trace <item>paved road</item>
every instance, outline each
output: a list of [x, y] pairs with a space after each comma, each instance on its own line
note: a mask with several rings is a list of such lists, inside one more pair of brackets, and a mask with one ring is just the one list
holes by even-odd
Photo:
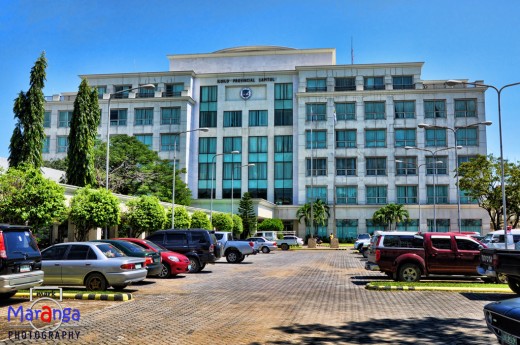
[[[147, 283], [135, 286], [134, 301], [105, 305], [100, 302], [90, 302], [103, 309], [83, 312], [78, 327], [64, 327], [59, 330], [80, 331], [79, 339], [69, 342], [76, 344], [203, 344], [456, 344], [494, 344], [497, 340], [486, 330], [481, 307], [491, 301], [514, 297], [510, 294], [489, 294], [405, 291], [371, 291], [364, 288], [366, 282], [375, 278], [383, 278], [382, 274], [365, 271], [360, 256], [350, 251], [330, 251], [293, 251], [262, 254], [247, 258], [243, 264], [234, 265], [223, 262], [208, 267], [202, 273], [166, 280], [151, 280]], [[43, 342], [40, 340], [21, 340], [11, 343], [26, 344]]]

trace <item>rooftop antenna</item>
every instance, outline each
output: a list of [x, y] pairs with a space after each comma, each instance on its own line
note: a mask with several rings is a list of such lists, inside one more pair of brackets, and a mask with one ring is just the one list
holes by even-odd
[[354, 55], [353, 40], [352, 35], [351, 37], [351, 64], [354, 64]]

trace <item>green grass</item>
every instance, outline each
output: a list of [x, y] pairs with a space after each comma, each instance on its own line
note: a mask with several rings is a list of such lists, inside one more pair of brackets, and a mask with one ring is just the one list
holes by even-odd
[[406, 282], [384, 281], [373, 281], [369, 283], [374, 286], [403, 286], [426, 287], [453, 287], [476, 288], [508, 288], [508, 284], [496, 284], [477, 282], [442, 282], [438, 281], [412, 282]]

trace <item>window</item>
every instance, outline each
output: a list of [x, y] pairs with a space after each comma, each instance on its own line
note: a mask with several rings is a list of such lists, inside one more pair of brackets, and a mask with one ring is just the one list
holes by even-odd
[[130, 89], [132, 88], [132, 85], [117, 85], [115, 86], [114, 87], [114, 92], [113, 97], [117, 99], [119, 99], [128, 98], [129, 96]]
[[387, 174], [386, 171], [386, 158], [366, 158], [366, 175], [369, 176], [384, 176]]
[[[396, 223], [396, 230], [399, 231], [412, 231], [416, 232], [419, 231], [419, 220], [417, 219], [408, 219], [408, 221], [405, 221]], [[423, 242], [422, 238], [420, 239], [419, 239], [415, 237], [414, 238], [415, 245], [419, 245], [419, 248], [423, 248]]]
[[282, 84], [275, 84], [275, 126], [292, 126], [293, 122], [293, 83], [284, 83]]
[[312, 186], [314, 187], [307, 186], [306, 189], [306, 202], [313, 202], [318, 200], [322, 200], [325, 203], [327, 203], [327, 187], [325, 186]]
[[178, 143], [179, 134], [161, 134], [161, 151], [173, 151], [175, 146], [175, 151], [180, 151]]
[[415, 118], [415, 101], [395, 101], [394, 104], [395, 119]]
[[417, 204], [417, 186], [397, 186], [397, 203], [400, 204]]
[[407, 235], [385, 235], [383, 238], [383, 244], [385, 247], [404, 248], [424, 248], [423, 242], [422, 238], [413, 234]]
[[[241, 152], [242, 144], [242, 137], [224, 137], [223, 140], [223, 152], [225, 153], [229, 153], [233, 151], [236, 151]], [[223, 156], [225, 157], [223, 158], [229, 157], [230, 161], [234, 159], [231, 157], [235, 154], [227, 154]], [[234, 158], [237, 160], [239, 159]]]
[[478, 200], [468, 195], [467, 196], [467, 192], [463, 190], [459, 190], [459, 199], [461, 204], [477, 204], [478, 202]]
[[110, 126], [126, 126], [127, 124], [127, 109], [111, 109], [110, 112]]
[[50, 136], [45, 136], [43, 143], [42, 152], [43, 153], [49, 153], [50, 151]]
[[432, 246], [438, 249], [445, 250], [451, 250], [451, 238], [442, 236], [444, 237], [431, 236], [431, 240]]
[[292, 188], [275, 188], [274, 191], [274, 199], [276, 204], [279, 205], [291, 205], [292, 203]]
[[338, 205], [351, 204], [357, 204], [357, 186], [339, 186], [337, 187], [336, 188], [336, 202]]
[[476, 109], [476, 100], [474, 99], [466, 99], [462, 100], [455, 100], [455, 117], [475, 117], [477, 116]]
[[478, 146], [478, 133], [477, 128], [457, 128], [456, 131], [456, 145], [467, 146]]
[[274, 136], [274, 152], [275, 150], [274, 159], [274, 200], [277, 205], [288, 205], [292, 204], [292, 196], [293, 188], [292, 190], [293, 180], [293, 138], [290, 134], [286, 136]]
[[[211, 180], [215, 177], [214, 170], [215, 167], [214, 164], [208, 163], [199, 163], [199, 180]], [[213, 181], [210, 181], [210, 185], [211, 183]]]
[[180, 123], [180, 107], [174, 107], [170, 108], [161, 108], [161, 125], [181, 124]]
[[402, 176], [409, 175], [417, 175], [417, 157], [395, 157], [396, 163], [396, 175]]
[[365, 133], [365, 145], [367, 148], [370, 147], [386, 147], [386, 130], [384, 129], [378, 129], [376, 130], [366, 130]]
[[145, 145], [151, 150], [152, 150], [153, 144], [153, 135], [149, 134], [137, 134], [139, 135], [135, 135], [136, 139]]
[[145, 88], [141, 87], [138, 89], [137, 98], [153, 98], [155, 95], [155, 88]]
[[275, 146], [274, 144], [275, 153], [292, 153], [293, 151], [293, 137], [289, 135], [290, 136], [275, 136]]
[[135, 115], [134, 124], [135, 126], [144, 125], [153, 125], [153, 108], [145, 108], [141, 109], [135, 109]]
[[384, 77], [365, 77], [364, 80], [364, 90], [384, 90], [385, 88], [384, 81]]
[[[268, 147], [267, 137], [264, 136], [260, 137], [254, 136], [250, 136], [249, 139], [249, 149], [250, 157], [251, 159], [251, 154], [260, 153], [267, 153]], [[257, 161], [256, 158], [255, 161]]]
[[336, 158], [336, 175], [339, 176], [354, 176], [357, 174], [356, 169], [356, 158]]
[[275, 162], [275, 169], [274, 173], [275, 177], [275, 180], [284, 179], [292, 179], [292, 162]]
[[[446, 185], [436, 185], [434, 190], [433, 185], [427, 185], [427, 204], [448, 204], [448, 186]], [[435, 190], [435, 203], [434, 200], [434, 192]]]
[[366, 197], [366, 203], [369, 204], [387, 204], [387, 187], [385, 186], [367, 186], [366, 189], [367, 196]]
[[413, 76], [395, 76], [391, 79], [393, 79], [393, 89], [395, 90], [410, 89], [414, 89]]
[[166, 243], [173, 246], [187, 246], [188, 244], [187, 234], [185, 233], [173, 233], [171, 232], [166, 234]]
[[43, 127], [46, 128], [50, 128], [51, 126], [51, 112], [49, 111], [45, 111], [44, 114], [44, 120]]
[[263, 126], [267, 126], [268, 124], [268, 114], [267, 110], [250, 110], [249, 113], [249, 125], [250, 127]]
[[337, 237], [340, 239], [349, 239], [353, 240], [357, 238], [358, 226], [358, 220], [356, 219], [337, 219], [336, 221], [336, 225]]
[[307, 103], [306, 106], [306, 121], [326, 121], [327, 118], [326, 113], [326, 104], [324, 103]]
[[335, 79], [335, 87], [334, 91], [354, 91], [356, 90], [355, 77], [338, 77], [336, 78]]
[[336, 133], [336, 148], [355, 148], [356, 146], [356, 130], [337, 130]]
[[73, 112], [74, 111], [59, 111], [58, 127], [66, 127], [66, 128], [70, 127], [70, 123], [72, 118]]
[[306, 148], [308, 149], [321, 148], [325, 148], [327, 147], [326, 140], [326, 131], [313, 131], [307, 130], [306, 133]]
[[203, 138], [199, 138], [199, 154], [216, 154], [216, 138], [212, 137], [207, 137]]
[[460, 167], [461, 164], [467, 162], [468, 162], [472, 159], [477, 157], [473, 155], [466, 156], [462, 155], [458, 155], [458, 166]]
[[480, 244], [473, 240], [469, 238], [456, 236], [455, 240], [458, 250], [480, 251]]
[[309, 92], [318, 92], [327, 91], [326, 78], [310, 78], [312, 79], [307, 79], [307, 86], [306, 91]]
[[91, 254], [88, 258], [88, 254], [90, 250], [90, 247], [86, 245], [71, 245], [70, 249], [67, 255], [66, 260], [82, 260], [93, 259], [97, 259], [96, 253], [92, 252], [93, 256]]
[[240, 111], [224, 111], [224, 122], [223, 126], [226, 127], [242, 127], [242, 112]]
[[[267, 199], [267, 176], [268, 166], [267, 162], [254, 162], [255, 166], [249, 167], [248, 184], [248, 191], [253, 198], [260, 198]], [[240, 198], [240, 195], [237, 196]]]
[[98, 97], [98, 99], [103, 99], [103, 95], [107, 93], [107, 87], [105, 86], [96, 86]]
[[446, 118], [446, 101], [444, 100], [430, 100], [428, 101], [424, 101], [424, 112], [425, 118]]
[[57, 139], [57, 152], [59, 153], [63, 153], [68, 151], [68, 145], [69, 145], [67, 136], [58, 136]]
[[410, 146], [415, 147], [416, 145], [416, 130], [414, 129], [396, 129], [395, 132], [395, 147], [401, 147]]
[[355, 120], [356, 118], [356, 105], [353, 101], [349, 103], [335, 103], [335, 121], [351, 120]]
[[376, 230], [382, 230], [382, 228], [381, 226], [374, 223], [372, 219], [367, 219], [365, 220], [366, 224], [367, 233], [368, 233], [373, 235]]
[[[327, 174], [327, 159], [325, 158], [317, 158], [311, 159], [307, 158], [306, 161], [306, 176], [318, 176], [326, 176]], [[312, 163], [312, 168], [311, 166]]]
[[199, 128], [212, 127], [217, 127], [217, 86], [201, 86], [200, 114], [199, 123]]
[[434, 224], [433, 219], [427, 219], [427, 223], [428, 231], [432, 232], [449, 232], [450, 224], [450, 219], [437, 219], [436, 222], [436, 226], [434, 230]]
[[482, 219], [461, 219], [461, 232], [473, 232], [471, 231], [481, 232], [482, 230]]
[[162, 96], [165, 97], [178, 97], [182, 95], [182, 91], [184, 90], [184, 84], [182, 83], [175, 83], [171, 84], [166, 84], [165, 87], [165, 91]]
[[447, 146], [446, 137], [446, 130], [444, 129], [440, 129], [434, 128], [436, 129], [425, 129], [425, 145], [428, 147], [443, 147]]
[[[434, 157], [426, 157], [426, 174], [429, 175], [444, 175], [448, 174], [448, 158], [445, 156], [438, 156]], [[438, 162], [442, 162], [442, 164], [440, 163], [436, 163]]]
[[366, 120], [373, 119], [385, 119], [385, 102], [365, 102], [364, 107], [365, 105], [365, 118]]

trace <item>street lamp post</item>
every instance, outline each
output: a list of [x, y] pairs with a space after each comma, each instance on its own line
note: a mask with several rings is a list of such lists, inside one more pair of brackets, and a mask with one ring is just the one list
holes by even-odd
[[211, 196], [210, 203], [210, 222], [212, 223], [213, 200], [214, 178], [215, 180], [215, 171], [214, 167], [215, 163], [215, 158], [218, 156], [226, 154], [238, 154], [241, 152], [237, 151], [233, 151], [229, 152], [216, 154], [212, 157], [212, 166], [211, 164], [212, 170], [211, 189], [210, 198]]
[[[454, 128], [446, 126], [441, 126], [422, 123], [424, 124], [418, 124], [418, 128], [426, 129], [429, 128], [434, 128], [450, 130], [454, 135], [454, 144], [457, 145], [457, 134], [458, 130], [476, 127], [480, 125], [484, 125], [488, 126], [493, 123], [490, 121], [484, 121], [475, 123], [464, 126], [456, 127]], [[458, 231], [461, 232], [461, 216], [460, 193], [459, 181], [458, 166], [458, 152], [459, 151], [455, 150], [456, 177], [457, 193], [457, 203], [458, 225]]]
[[[454, 150], [462, 149], [462, 146], [460, 146], [448, 147], [436, 150], [435, 151], [423, 148], [414, 147], [408, 146], [403, 147], [407, 150], [415, 149], [416, 150], [428, 152], [432, 155], [434, 160], [436, 161], [436, 154], [439, 152], [451, 149], [456, 149]], [[434, 224], [433, 228], [435, 232], [437, 231], [436, 212], [436, 181], [435, 181], [437, 174], [437, 169], [435, 166], [435, 169], [433, 179], [433, 202], [434, 209], [433, 207], [434, 215]]]
[[[235, 169], [234, 165], [233, 164], [232, 174], [231, 193], [231, 214], [233, 214], [234, 210], [234, 173]], [[251, 167], [256, 165], [253, 163], [250, 163], [236, 167], [236, 169], [238, 169], [244, 167]]]
[[505, 175], [504, 168], [503, 147], [502, 130], [501, 111], [501, 92], [505, 89], [513, 86], [520, 85], [520, 82], [513, 83], [505, 85], [500, 88], [487, 84], [471, 82], [466, 82], [458, 80], [448, 80], [445, 85], [452, 86], [460, 84], [465, 85], [472, 85], [476, 86], [489, 87], [493, 89], [497, 92], [498, 102], [498, 114], [499, 130], [500, 152], [501, 174], [501, 189], [502, 197], [503, 219], [504, 232], [505, 244], [505, 249], [507, 249], [507, 218], [505, 186]]
[[[174, 141], [174, 145], [173, 149], [174, 153], [173, 160], [173, 166], [172, 197], [172, 218], [171, 216], [172, 229], [174, 229], [174, 215], [175, 201], [176, 169], [176, 160], [177, 142], [177, 138], [175, 138]], [[209, 128], [200, 128], [196, 129], [178, 132], [178, 137], [180, 140], [180, 135], [184, 133], [199, 131], [202, 132], [208, 132]]]

